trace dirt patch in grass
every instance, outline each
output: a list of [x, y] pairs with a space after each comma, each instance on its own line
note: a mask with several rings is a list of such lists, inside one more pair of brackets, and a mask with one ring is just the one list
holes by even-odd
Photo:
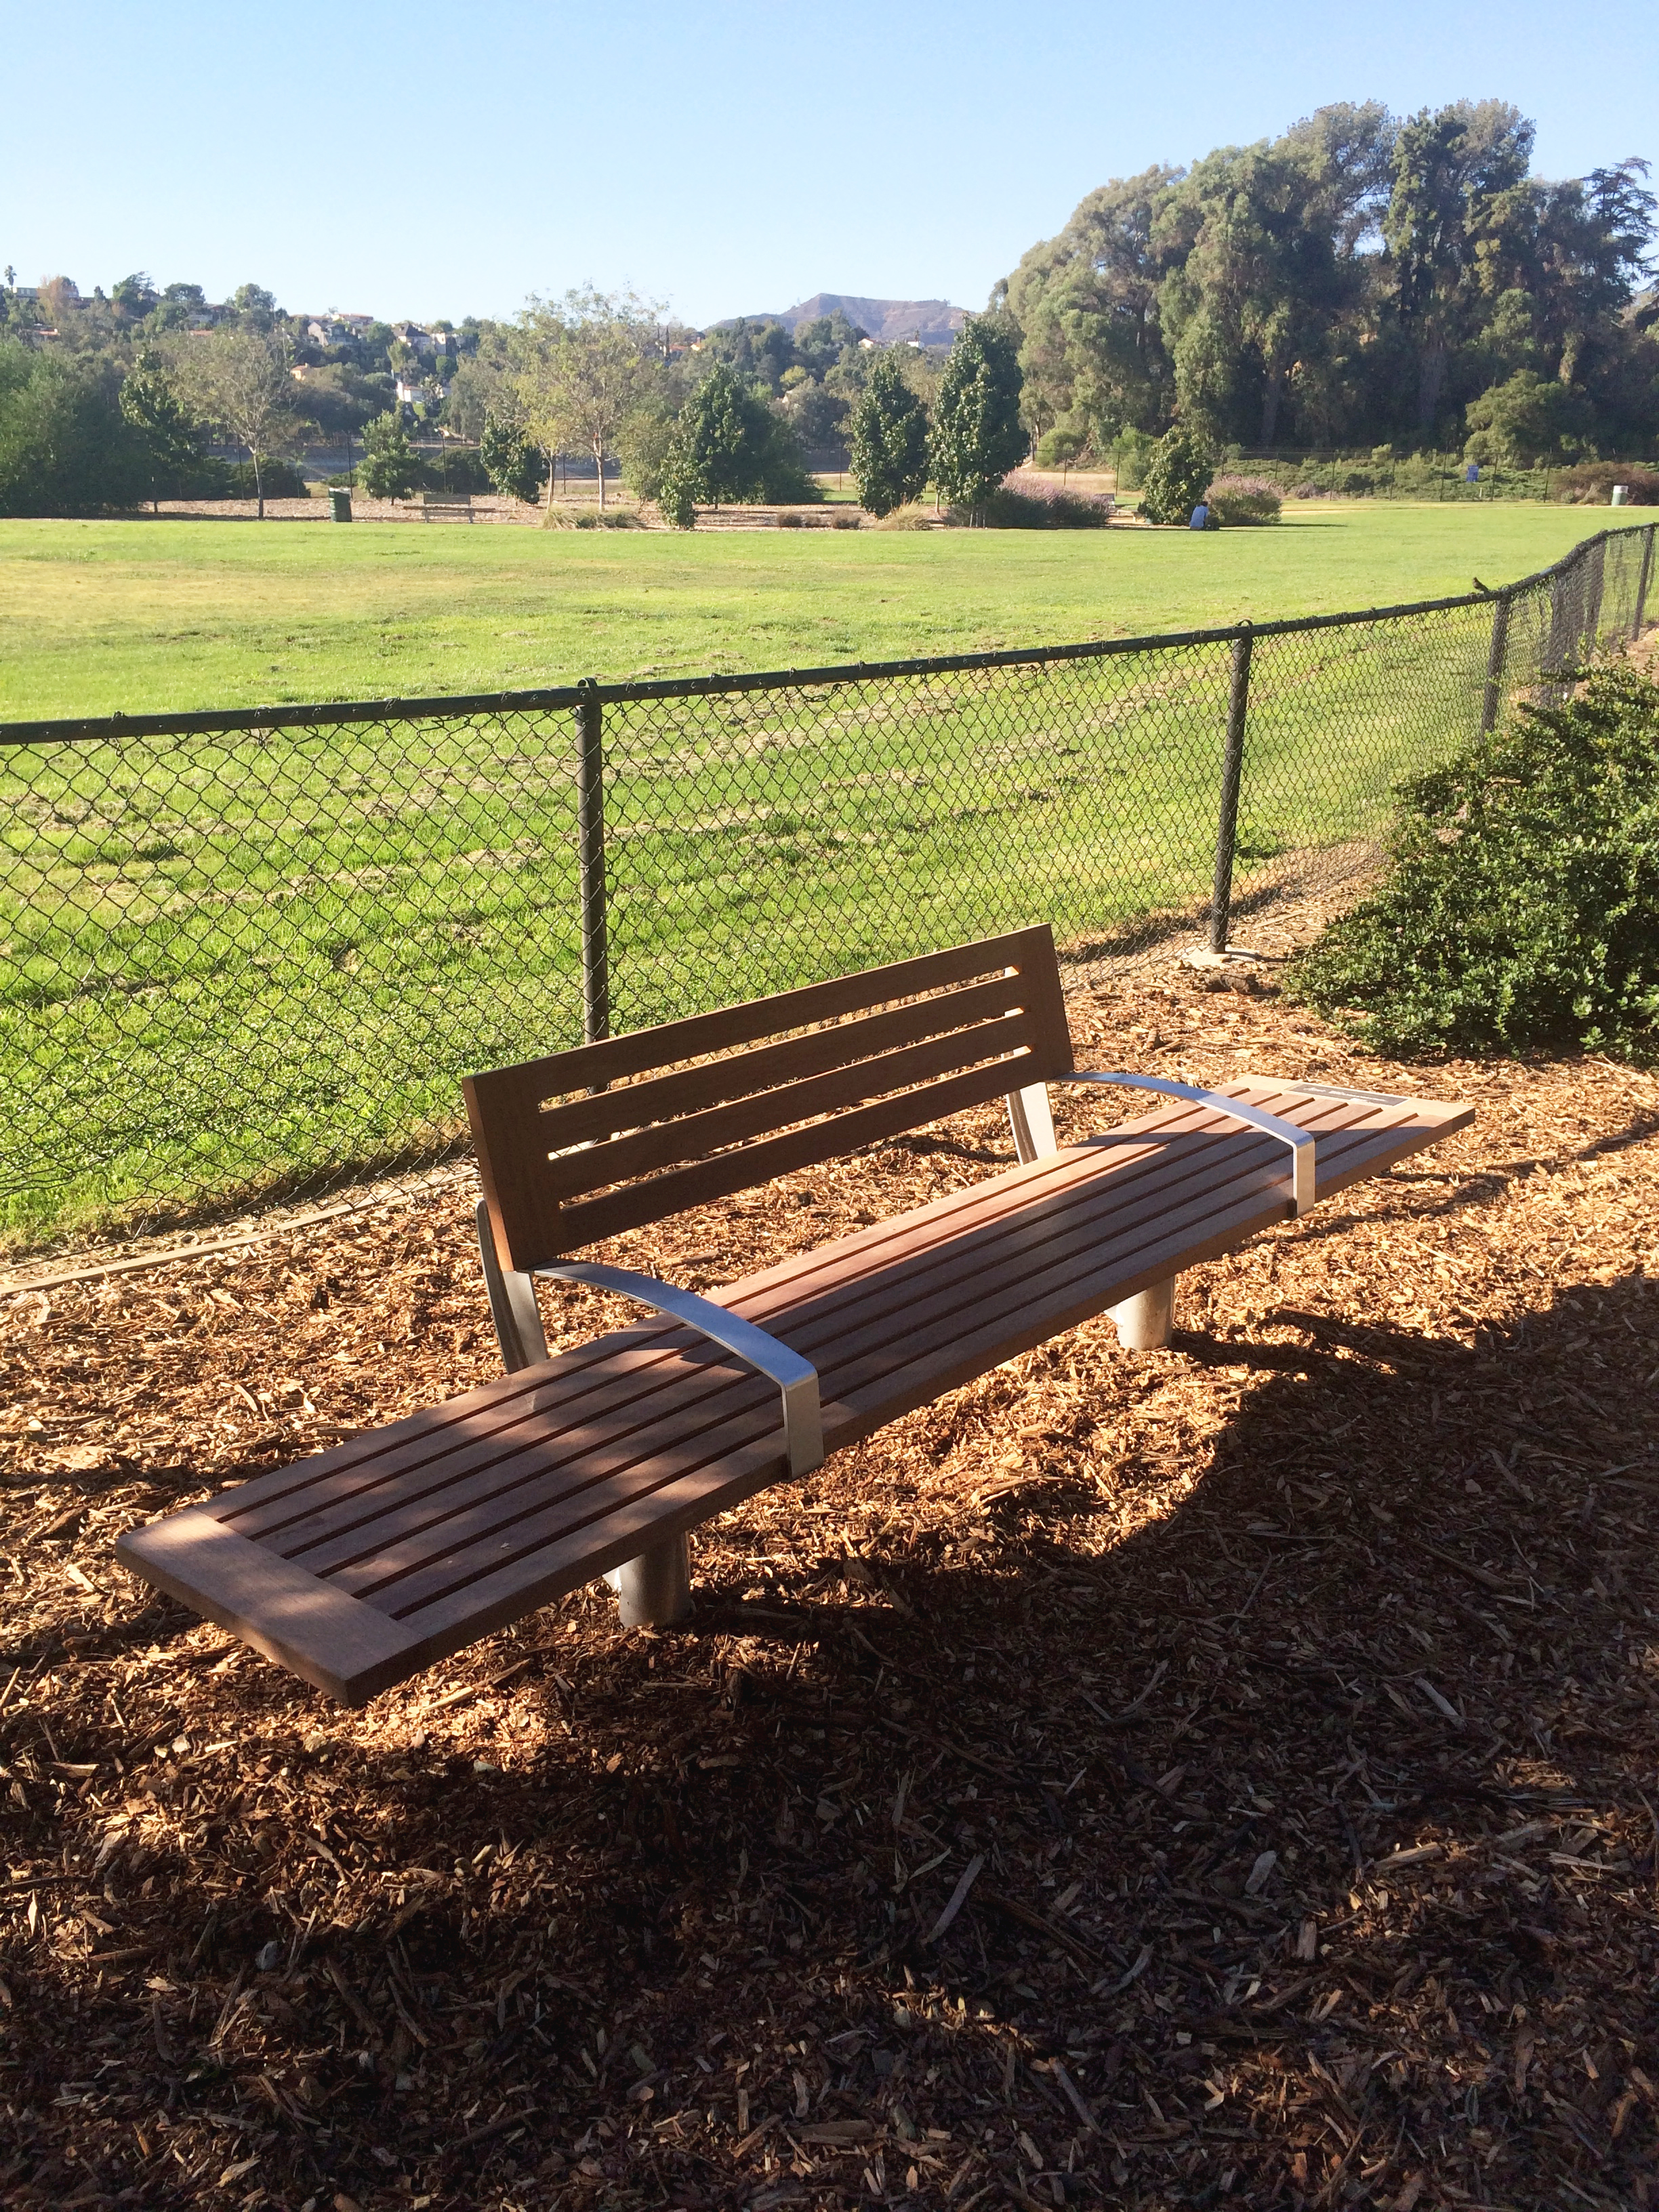
[[[1072, 1002], [1087, 1060], [1217, 1078], [1257, 1068], [1475, 1099], [1472, 1132], [1184, 1281], [1174, 1347], [1125, 1356], [1103, 1321], [1050, 1344], [713, 1525], [695, 1545], [700, 1613], [684, 1632], [623, 1635], [603, 1591], [582, 1593], [352, 1715], [125, 1578], [109, 1551], [124, 1524], [484, 1378], [494, 1365], [463, 1183], [163, 1269], [15, 1294], [1, 1307], [9, 1573], [0, 1685], [7, 1866], [0, 1917], [6, 2203], [473, 2208], [918, 2205], [1635, 2206], [1656, 2202], [1655, 1747], [1659, 1085], [1606, 1062], [1391, 1068], [1273, 1000], [1164, 978], [1123, 978]], [[696, 1286], [983, 1174], [1008, 1148], [991, 1112], [607, 1249]], [[602, 1304], [574, 1290], [548, 1303], [559, 1341], [589, 1332]]]

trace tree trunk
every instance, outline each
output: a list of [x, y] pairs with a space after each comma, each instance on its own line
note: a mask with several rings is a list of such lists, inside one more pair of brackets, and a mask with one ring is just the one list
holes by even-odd
[[257, 519], [264, 520], [264, 513], [261, 463], [258, 450], [251, 447], [250, 453], [255, 476], [256, 489]]
[[1432, 433], [1443, 389], [1447, 362], [1447, 348], [1443, 340], [1436, 335], [1425, 340], [1420, 361], [1418, 417], [1419, 431], [1425, 434]]
[[544, 507], [544, 520], [550, 519], [557, 475], [557, 452], [556, 450], [548, 453], [549, 466]]
[[1271, 450], [1274, 441], [1283, 386], [1283, 370], [1278, 362], [1270, 362], [1267, 366], [1262, 400], [1261, 428], [1261, 442], [1264, 448]]
[[592, 442], [598, 474], [599, 507], [603, 510], [605, 505], [605, 481], [603, 440], [596, 437]]

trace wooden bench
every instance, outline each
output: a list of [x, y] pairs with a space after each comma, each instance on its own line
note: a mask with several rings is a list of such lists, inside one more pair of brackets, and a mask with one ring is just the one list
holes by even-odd
[[463, 520], [469, 523], [476, 522], [470, 492], [426, 492], [422, 495], [422, 520], [428, 522], [444, 520]]
[[[507, 1375], [453, 1400], [126, 1534], [117, 1547], [125, 1564], [334, 1696], [354, 1704], [605, 1572], [619, 1589], [624, 1622], [665, 1625], [689, 1603], [686, 1533], [702, 1522], [1066, 1328], [1108, 1310], [1131, 1346], [1168, 1341], [1175, 1277], [1471, 1121], [1468, 1108], [1253, 1076], [1213, 1093], [1157, 1078], [1076, 1071], [1051, 935], [1039, 927], [475, 1076], [465, 1086], [484, 1194], [479, 1211], [485, 1278]], [[1018, 1164], [941, 1200], [765, 1268], [709, 1298], [568, 1255], [575, 1249], [899, 1135], [999, 1096], [1006, 1099]], [[623, 1291], [648, 1316], [550, 1359], [534, 1291], [538, 1274]], [[1048, 1085], [1141, 1086], [1168, 1096], [1154, 1111], [1060, 1149], [1054, 1139]]]

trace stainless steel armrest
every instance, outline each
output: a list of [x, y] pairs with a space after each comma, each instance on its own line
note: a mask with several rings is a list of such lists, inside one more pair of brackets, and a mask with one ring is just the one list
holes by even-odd
[[562, 1261], [539, 1265], [530, 1272], [535, 1275], [568, 1280], [617, 1292], [686, 1323], [743, 1360], [780, 1387], [786, 1447], [791, 1475], [804, 1475], [821, 1465], [824, 1458], [817, 1373], [812, 1364], [773, 1335], [712, 1300], [645, 1275], [600, 1263]]
[[1257, 1107], [1219, 1093], [1170, 1079], [1131, 1073], [1075, 1071], [1050, 1080], [1111, 1085], [1149, 1091], [1211, 1107], [1224, 1115], [1271, 1135], [1291, 1147], [1291, 1185], [1293, 1211], [1297, 1217], [1310, 1211], [1315, 1203], [1316, 1141], [1314, 1133]]

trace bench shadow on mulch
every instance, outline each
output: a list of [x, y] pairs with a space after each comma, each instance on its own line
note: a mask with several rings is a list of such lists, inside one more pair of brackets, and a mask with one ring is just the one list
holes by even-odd
[[[47, 1758], [13, 1751], [12, 1930], [8, 2204], [639, 2205], [933, 2203], [1645, 2205], [1655, 2201], [1654, 1748], [1659, 1483], [1650, 1443], [1659, 1292], [1634, 1273], [1574, 1288], [1470, 1343], [1283, 1305], [1249, 1341], [1183, 1331], [1170, 1354], [1121, 1363], [1101, 1323], [1030, 1358], [1111, 1370], [1114, 1401], [1179, 1364], [1251, 1379], [1182, 1502], [1109, 1546], [1089, 1526], [1118, 1507], [1074, 1472], [992, 1485], [957, 1515], [741, 1580], [712, 1542], [697, 1620], [684, 1632], [628, 1637], [587, 1592], [500, 1637], [456, 1692], [419, 1685], [390, 1721], [345, 1715], [161, 1605], [141, 1614], [155, 1692], [99, 1847], [43, 1873], [82, 1762], [106, 1757], [95, 1695]], [[731, 1549], [763, 1551], [770, 1506], [734, 1516]], [[137, 1637], [82, 1644], [81, 1672]]]

